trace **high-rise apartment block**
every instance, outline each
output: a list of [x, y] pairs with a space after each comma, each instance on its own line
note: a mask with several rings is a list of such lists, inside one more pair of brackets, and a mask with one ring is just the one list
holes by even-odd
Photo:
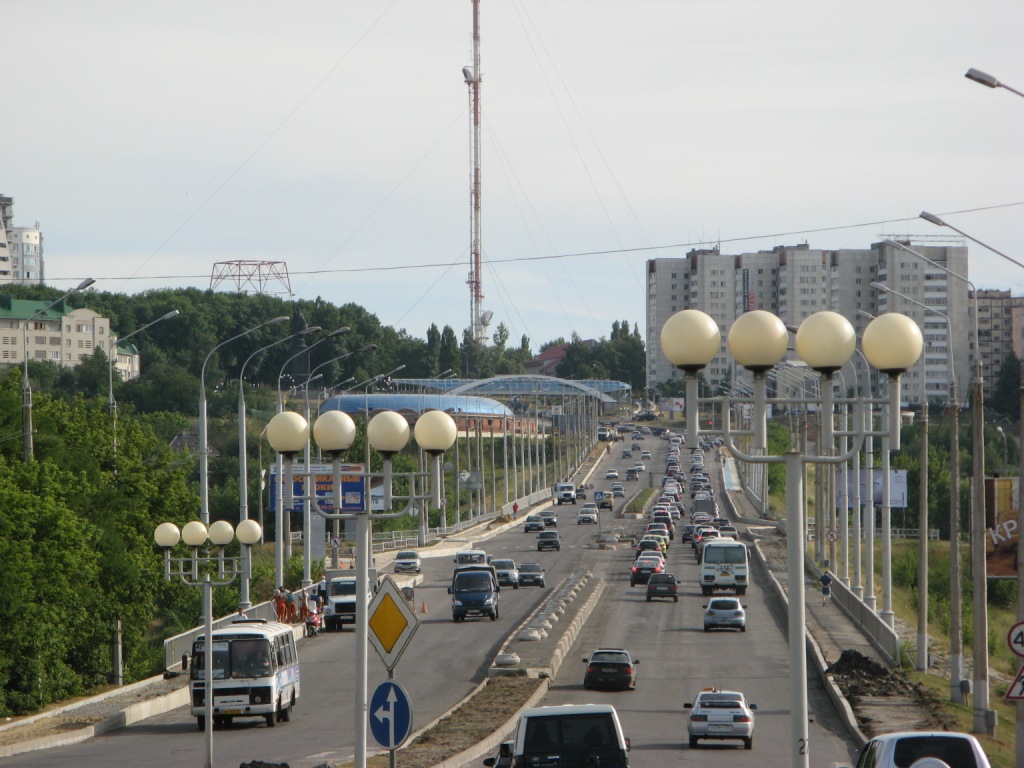
[[[703, 373], [709, 385], [749, 380], [749, 376], [726, 351], [726, 337], [735, 318], [747, 311], [761, 308], [779, 316], [787, 326], [797, 327], [809, 315], [826, 309], [845, 315], [860, 336], [873, 315], [894, 311], [907, 315], [920, 326], [926, 344], [921, 359], [903, 378], [903, 399], [910, 404], [949, 400], [951, 374], [958, 386], [958, 400], [966, 402], [975, 359], [980, 355], [987, 397], [991, 395], [1000, 366], [1016, 343], [1018, 357], [1024, 350], [1024, 308], [1005, 291], [978, 291], [976, 301], [965, 280], [968, 276], [967, 248], [963, 243], [945, 244], [900, 240], [924, 259], [887, 242], [876, 243], [867, 249], [815, 250], [806, 245], [777, 247], [769, 251], [727, 255], [716, 249], [692, 250], [686, 257], [648, 260], [647, 303], [647, 373], [649, 387], [682, 376], [663, 355], [660, 344], [661, 327], [672, 314], [683, 309], [699, 309], [709, 314], [719, 325], [723, 339], [720, 352]], [[974, 313], [977, 304], [979, 349], [975, 350]], [[847, 388], [852, 389], [852, 369], [846, 368]], [[891, 291], [875, 287], [871, 283], [886, 285]]]
[[0, 285], [19, 284], [44, 284], [43, 236], [38, 221], [34, 227], [13, 227], [13, 197], [0, 195], [0, 220], [2, 224], [0, 231]]

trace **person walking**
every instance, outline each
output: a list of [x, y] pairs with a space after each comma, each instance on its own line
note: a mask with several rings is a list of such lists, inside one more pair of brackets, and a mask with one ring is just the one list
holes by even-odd
[[831, 587], [833, 582], [833, 578], [828, 568], [826, 568], [819, 578], [821, 584], [822, 600], [822, 606], [826, 606], [830, 603], [831, 595]]

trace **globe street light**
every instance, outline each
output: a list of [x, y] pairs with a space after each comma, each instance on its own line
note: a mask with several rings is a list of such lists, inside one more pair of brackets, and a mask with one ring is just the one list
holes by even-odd
[[118, 442], [117, 429], [117, 410], [113, 384], [113, 378], [114, 360], [118, 346], [132, 337], [146, 330], [157, 323], [174, 317], [180, 314], [179, 310], [175, 309], [148, 323], [123, 337], [111, 339], [108, 348], [108, 380], [109, 408], [112, 420], [113, 444], [113, 456], [116, 464]]
[[[346, 487], [343, 493], [341, 454], [352, 446], [357, 428], [349, 415], [340, 411], [329, 411], [318, 418], [313, 428], [313, 435], [322, 451], [332, 456], [334, 481], [332, 514], [316, 509], [325, 519], [355, 519], [357, 524], [356, 547], [356, 670], [354, 690], [355, 743], [353, 764], [357, 768], [366, 768], [367, 660], [369, 629], [368, 605], [369, 563], [372, 558], [369, 527], [371, 520], [396, 518], [417, 513], [418, 504], [440, 500], [442, 488], [420, 472], [401, 473], [408, 483], [409, 494], [400, 496], [393, 493], [392, 456], [405, 447], [411, 433], [405, 417], [390, 411], [381, 411], [367, 423], [367, 442], [384, 455], [383, 473], [371, 473], [367, 467], [345, 466]], [[442, 454], [455, 442], [456, 426], [448, 414], [437, 410], [421, 416], [414, 432], [420, 448], [434, 457], [433, 478], [440, 478], [439, 466]], [[279, 453], [290, 457], [302, 449], [309, 437], [309, 423], [295, 412], [283, 412], [276, 415], [268, 425], [268, 440]], [[395, 499], [408, 501], [407, 507], [397, 513], [370, 514], [371, 488], [375, 480], [382, 483], [384, 509], [390, 509]], [[417, 493], [417, 479], [432, 485], [423, 496]], [[287, 489], [291, 490], [292, 460], [287, 461]], [[354, 496], [358, 501], [353, 510], [349, 503]], [[352, 487], [353, 479], [359, 482], [358, 490]]]
[[27, 318], [24, 325], [23, 338], [23, 354], [24, 360], [23, 383], [23, 431], [24, 461], [30, 460], [34, 454], [32, 414], [32, 393], [29, 372], [28, 336], [29, 326], [32, 321], [73, 294], [86, 288], [93, 284], [95, 280], [91, 278], [87, 278], [78, 285]]
[[[792, 450], [782, 456], [746, 455], [734, 445], [729, 424], [730, 407], [723, 407], [724, 437], [729, 451], [740, 460], [761, 463], [784, 463], [786, 467], [790, 668], [791, 758], [793, 768], [809, 768], [807, 679], [806, 656], [803, 640], [805, 633], [805, 589], [803, 577], [805, 546], [803, 511], [803, 476], [805, 463], [842, 464], [859, 449], [864, 433], [862, 419], [855, 420], [861, 427], [851, 451], [842, 456], [822, 455], [811, 457]], [[830, 416], [823, 420], [823, 442], [829, 453], [834, 437], [831, 415], [835, 409], [831, 375], [846, 364], [855, 347], [855, 333], [847, 320], [835, 312], [821, 312], [806, 318], [797, 331], [796, 348], [806, 363], [822, 375], [821, 412]], [[685, 310], [670, 317], [662, 331], [662, 348], [670, 362], [686, 373], [688, 439], [696, 439], [698, 415], [694, 377], [717, 353], [720, 341], [718, 327], [708, 315], [697, 310]], [[729, 346], [737, 361], [754, 372], [755, 389], [765, 386], [763, 373], [777, 364], [785, 352], [785, 328], [767, 312], [736, 323], [730, 331]], [[890, 388], [896, 390], [888, 402], [899, 402], [898, 373], [913, 364], [921, 352], [920, 334], [906, 338], [907, 328], [891, 328], [883, 332], [883, 342], [873, 355], [890, 375]], [[755, 448], [764, 429], [755, 422], [765, 420], [764, 408], [754, 415]], [[897, 417], [893, 426], [898, 438], [899, 422]], [[760, 394], [755, 394], [755, 401], [763, 402]]]
[[[293, 339], [317, 333], [322, 330], [320, 326], [310, 326], [284, 337], [256, 350], [243, 362], [239, 374], [238, 418], [239, 442], [239, 522], [248, 520], [247, 418], [244, 391], [244, 373], [249, 362], [258, 355], [267, 350]], [[251, 607], [250, 594], [251, 563], [247, 549], [242, 552], [243, 560], [240, 584], [239, 609], [245, 611]]]
[[[214, 698], [213, 653], [212, 586], [229, 586], [241, 572], [242, 559], [224, 556], [224, 548], [237, 537], [243, 554], [262, 537], [261, 527], [253, 520], [245, 520], [235, 529], [226, 521], [218, 521], [209, 527], [200, 521], [190, 521], [180, 532], [176, 525], [169, 522], [161, 523], [154, 531], [155, 543], [163, 549], [165, 580], [172, 581], [177, 577], [186, 586], [202, 587], [202, 611], [204, 618], [205, 637], [203, 645], [203, 695], [204, 715], [198, 722], [205, 735], [205, 768], [213, 768], [213, 704]], [[186, 557], [172, 557], [171, 550], [182, 540], [190, 549]]]

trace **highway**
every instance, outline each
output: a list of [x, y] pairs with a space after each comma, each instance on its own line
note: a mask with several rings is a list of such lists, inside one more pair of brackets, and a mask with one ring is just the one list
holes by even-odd
[[[785, 610], [765, 584], [766, 574], [757, 566], [744, 602], [748, 607], [748, 632], [703, 633], [696, 562], [689, 544], [674, 542], [669, 554], [670, 569], [683, 581], [680, 603], [644, 600], [642, 587], [629, 587], [632, 549], [602, 550], [591, 547], [596, 528], [575, 525], [576, 506], [560, 506], [561, 552], [536, 552], [534, 534], [525, 534], [521, 524], [479, 545], [492, 555], [542, 563], [547, 571], [547, 588], [502, 588], [499, 620], [452, 621], [446, 590], [452, 569], [451, 557], [424, 558], [424, 583], [415, 589], [416, 609], [426, 604], [420, 627], [396, 669], [395, 678], [410, 693], [416, 729], [456, 706], [486, 675], [486, 671], [504, 640], [560, 580], [584, 567], [609, 580], [599, 609], [592, 615], [549, 692], [544, 703], [607, 702], [616, 706], [632, 744], [631, 765], [642, 768], [674, 763], [710, 766], [772, 766], [789, 764], [788, 663]], [[242, 720], [214, 734], [215, 768], [234, 768], [246, 761], [286, 762], [294, 768], [351, 760], [353, 739], [352, 657], [355, 643], [352, 631], [322, 635], [300, 642], [303, 690], [291, 721], [268, 729], [261, 719]], [[0, 759], [0, 767], [39, 768], [107, 768], [113, 765], [143, 765], [147, 768], [177, 768], [204, 763], [204, 740], [186, 707], [80, 744]], [[752, 752], [730, 742], [688, 749], [683, 706], [704, 686], [737, 687], [759, 706]], [[811, 728], [810, 763], [819, 767], [856, 759], [851, 743], [818, 680], [812, 677], [809, 694], [814, 723]], [[598, 646], [625, 647], [641, 659], [637, 692], [583, 691], [583, 657]], [[654, 452], [640, 483], [626, 483], [627, 495], [650, 483], [659, 483], [667, 444], [648, 435], [643, 447]], [[618, 467], [622, 477], [635, 460], [620, 459], [622, 442], [591, 478], [597, 489], [611, 488], [603, 473], [608, 466]], [[369, 691], [388, 676], [371, 648]], [[626, 529], [642, 528], [642, 520], [618, 522]], [[719, 466], [708, 456], [713, 476]]]

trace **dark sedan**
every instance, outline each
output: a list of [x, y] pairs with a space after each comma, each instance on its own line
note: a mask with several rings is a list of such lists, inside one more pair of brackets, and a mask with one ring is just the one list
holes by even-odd
[[546, 587], [544, 567], [536, 563], [519, 563], [519, 582], [520, 586], [533, 586]]
[[537, 538], [537, 550], [540, 551], [548, 549], [560, 550], [560, 538], [557, 531], [542, 531]]
[[675, 602], [678, 602], [678, 593], [679, 589], [677, 579], [673, 574], [661, 573], [650, 574], [647, 584], [647, 589], [646, 598], [647, 602], [651, 602], [655, 598], [662, 598], [671, 599]]
[[630, 653], [623, 649], [598, 649], [593, 652], [590, 657], [582, 659], [587, 666], [583, 684], [584, 688], [603, 687], [626, 689], [635, 689], [637, 682], [636, 666], [640, 660], [633, 659]]

